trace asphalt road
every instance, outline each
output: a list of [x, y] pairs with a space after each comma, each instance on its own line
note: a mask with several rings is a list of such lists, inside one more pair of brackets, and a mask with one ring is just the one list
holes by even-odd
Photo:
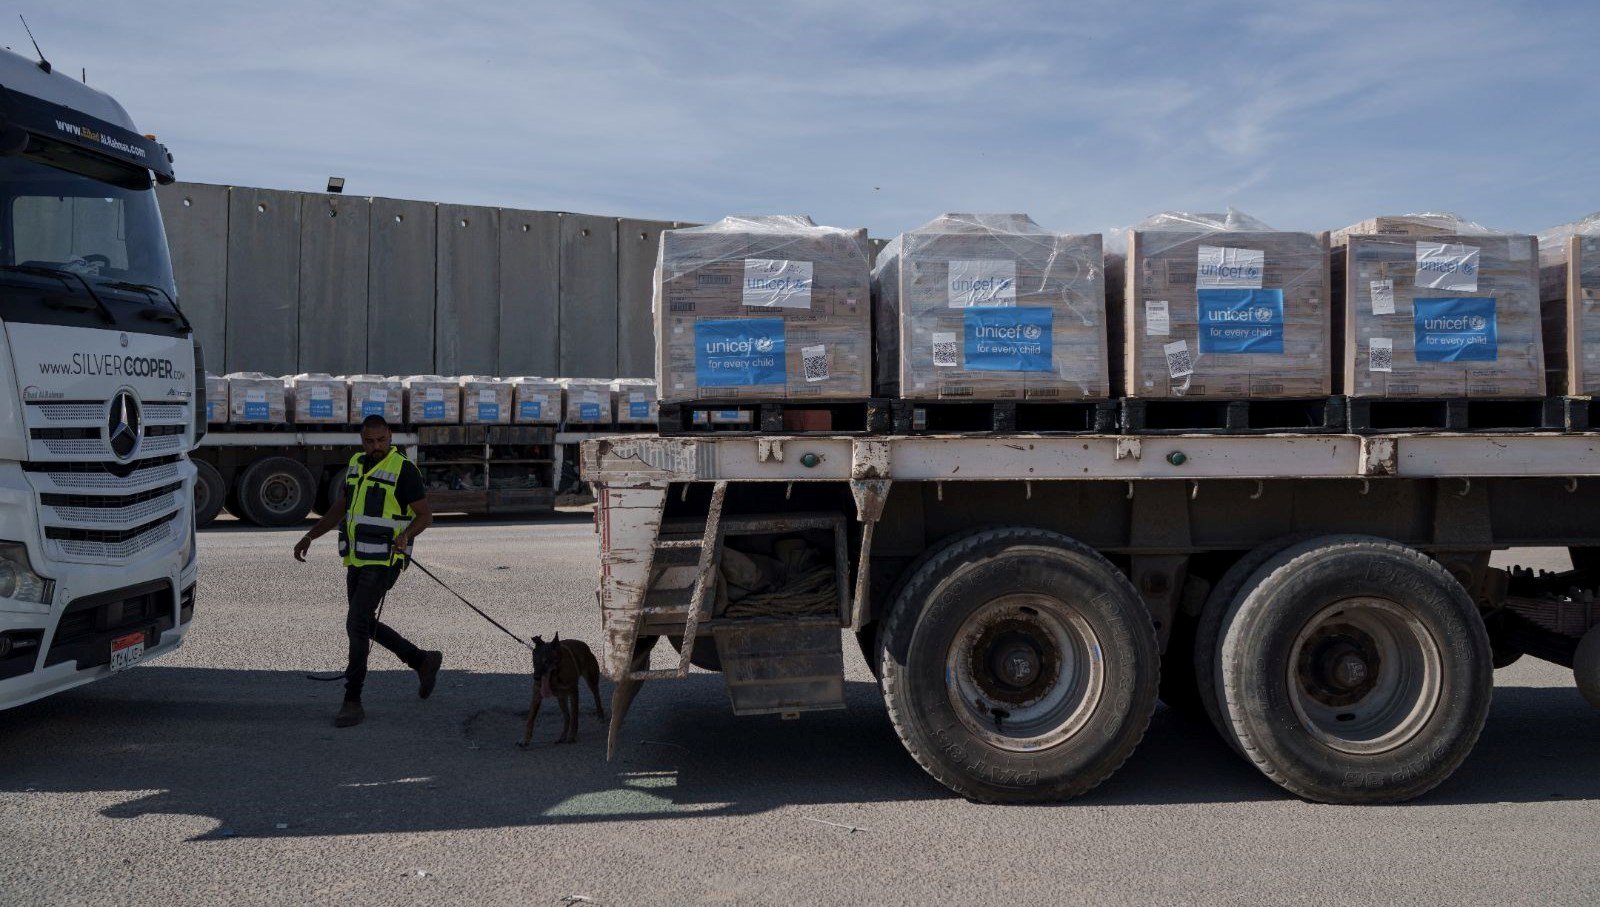
[[[1418, 803], [1360, 808], [1311, 805], [1285, 795], [1206, 731], [1159, 712], [1141, 748], [1113, 779], [1077, 802], [1043, 807], [980, 807], [945, 794], [900, 748], [862, 661], [847, 647], [849, 709], [790, 721], [733, 718], [716, 674], [647, 686], [633, 707], [619, 759], [605, 763], [603, 724], [587, 713], [578, 745], [555, 747], [560, 712], [547, 706], [529, 752], [515, 748], [530, 690], [526, 654], [412, 570], [392, 594], [384, 617], [417, 643], [446, 651], [446, 673], [430, 701], [416, 700], [414, 677], [383, 651], [375, 652], [364, 726], [332, 729], [339, 685], [307, 682], [304, 672], [342, 669], [342, 578], [328, 540], [301, 566], [288, 555], [297, 533], [218, 528], [201, 535], [202, 578], [196, 627], [180, 652], [109, 680], [0, 714], [0, 902], [8, 904], [558, 904], [576, 894], [598, 904], [1416, 903], [1596, 904], [1600, 895], [1600, 715], [1581, 700], [1564, 670], [1527, 659], [1498, 673], [1495, 705], [1478, 749], [1454, 778]], [[449, 523], [425, 535], [418, 555], [467, 596], [521, 631], [597, 639], [595, 543], [587, 517], [537, 523]]]

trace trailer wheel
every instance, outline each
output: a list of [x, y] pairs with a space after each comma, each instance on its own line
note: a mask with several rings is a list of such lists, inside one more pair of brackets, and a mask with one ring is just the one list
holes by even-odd
[[1468, 755], [1483, 726], [1493, 693], [1489, 640], [1476, 606], [1462, 585], [1438, 563], [1405, 545], [1366, 536], [1330, 536], [1291, 546], [1262, 566], [1253, 585], [1224, 620], [1221, 648], [1223, 708], [1246, 756], [1279, 785], [1306, 799], [1334, 803], [1395, 802], [1414, 798], [1444, 781]]
[[286, 457], [270, 456], [256, 461], [245, 470], [240, 479], [238, 492], [241, 505], [253, 522], [266, 527], [281, 527], [290, 526], [303, 521], [309, 512], [314, 500], [315, 486], [310, 472], [302, 463]]
[[197, 472], [194, 487], [194, 516], [196, 528], [204, 528], [213, 522], [221, 510], [226, 493], [226, 486], [221, 475], [213, 465], [203, 460], [192, 460]]
[[1243, 753], [1229, 723], [1222, 714], [1220, 687], [1221, 683], [1219, 654], [1221, 629], [1225, 618], [1233, 604], [1248, 591], [1247, 584], [1264, 564], [1287, 548], [1315, 537], [1307, 532], [1274, 539], [1251, 550], [1230, 566], [1210, 592], [1195, 627], [1192, 654], [1192, 670], [1200, 702], [1206, 715], [1217, 732], [1236, 752]]
[[346, 479], [346, 469], [338, 467], [333, 467], [324, 472], [312, 510], [318, 517], [325, 516], [343, 493], [343, 489]]
[[947, 542], [917, 568], [896, 596], [878, 635], [881, 681], [891, 721], [908, 751], [931, 776], [958, 794], [982, 802], [1033, 802], [1065, 799], [1084, 793], [1112, 774], [1134, 750], [1147, 728], [1156, 703], [1159, 663], [1155, 629], [1145, 606], [1126, 576], [1093, 549], [1059, 533], [1029, 528], [1000, 528], [977, 531]]
[[234, 471], [231, 483], [227, 484], [222, 503], [223, 510], [240, 521], [246, 523], [254, 524], [255, 520], [248, 512], [241, 502], [239, 493], [242, 476], [242, 471]]

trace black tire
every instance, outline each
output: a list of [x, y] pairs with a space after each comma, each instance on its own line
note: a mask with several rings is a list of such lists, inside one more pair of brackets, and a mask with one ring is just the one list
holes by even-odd
[[1242, 756], [1242, 750], [1222, 712], [1220, 688], [1220, 638], [1223, 621], [1233, 604], [1242, 596], [1253, 577], [1265, 563], [1287, 548], [1315, 537], [1307, 532], [1281, 537], [1263, 544], [1245, 554], [1225, 571], [1208, 596], [1194, 630], [1191, 669], [1196, 691], [1203, 710], [1217, 734]]
[[1262, 567], [1253, 585], [1224, 620], [1221, 648], [1223, 709], [1247, 758], [1277, 784], [1310, 801], [1350, 804], [1404, 801], [1418, 796], [1444, 781], [1468, 755], [1482, 729], [1492, 698], [1492, 667], [1488, 637], [1474, 601], [1457, 580], [1437, 562], [1407, 546], [1379, 538], [1350, 535], [1319, 538], [1286, 548]]
[[286, 457], [268, 456], [254, 462], [241, 475], [238, 485], [239, 503], [253, 522], [264, 527], [286, 527], [302, 522], [310, 511], [317, 489], [306, 465]]
[[[981, 530], [949, 540], [924, 559], [901, 588], [878, 632], [881, 683], [891, 721], [910, 754], [930, 775], [956, 793], [981, 802], [1036, 802], [1066, 799], [1084, 793], [1111, 775], [1131, 754], [1143, 736], [1156, 704], [1160, 668], [1156, 634], [1148, 611], [1126, 576], [1094, 550], [1060, 533], [1021, 527]], [[1029, 676], [1019, 688], [992, 668], [1012, 665]], [[995, 715], [996, 730], [988, 731], [989, 715]], [[1074, 682], [1059, 682], [1070, 669]]]
[[226, 485], [219, 471], [209, 463], [203, 460], [193, 460], [197, 472], [194, 488], [194, 516], [196, 528], [204, 528], [213, 522], [223, 507], [224, 500], [227, 495]]
[[246, 523], [255, 524], [254, 519], [249, 514], [241, 502], [239, 495], [239, 488], [242, 477], [241, 472], [235, 472], [232, 481], [228, 484], [223, 499], [223, 510], [240, 521]]
[[319, 485], [316, 499], [311, 511], [319, 517], [326, 515], [343, 492], [342, 488], [346, 478], [346, 470], [342, 468], [333, 468], [325, 472]]

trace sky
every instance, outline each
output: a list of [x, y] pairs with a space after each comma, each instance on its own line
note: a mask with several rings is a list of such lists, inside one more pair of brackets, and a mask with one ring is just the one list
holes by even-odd
[[[1241, 210], [1279, 229], [1332, 229], [1377, 215], [1449, 210], [1496, 229], [1532, 233], [1600, 210], [1595, 49], [1600, 42], [1600, 3], [1358, 0], [1312, 3], [1233, 0], [949, 3], [926, 0], [817, 0], [813, 2], [429, 2], [25, 0], [19, 5], [51, 63], [110, 93], [173, 151], [180, 180], [320, 191], [331, 174], [345, 177], [347, 193], [701, 223], [730, 214], [792, 213], [889, 238], [946, 212], [1026, 212], [1049, 229], [1085, 233], [1129, 226], [1156, 212]], [[0, 44], [32, 54], [20, 23], [0, 20]]]

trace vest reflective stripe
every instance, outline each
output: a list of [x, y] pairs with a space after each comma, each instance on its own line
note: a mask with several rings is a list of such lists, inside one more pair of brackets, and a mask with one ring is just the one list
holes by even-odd
[[399, 475], [407, 460], [398, 450], [391, 448], [388, 454], [369, 470], [363, 470], [361, 453], [352, 457], [346, 472], [346, 515], [339, 528], [340, 553], [347, 566], [392, 565], [405, 557], [393, 552], [391, 543], [416, 515], [410, 507], [400, 507], [395, 496]]

